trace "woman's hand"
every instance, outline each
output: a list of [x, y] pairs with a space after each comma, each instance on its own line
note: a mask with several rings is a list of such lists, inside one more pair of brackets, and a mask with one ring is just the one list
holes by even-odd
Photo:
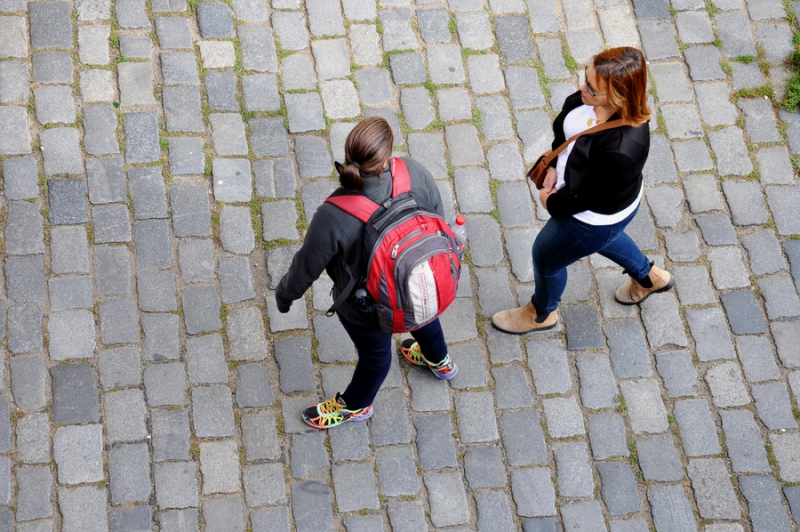
[[550, 192], [553, 190], [557, 182], [557, 172], [555, 168], [549, 167], [547, 171], [546, 176], [543, 182], [542, 190]]
[[550, 167], [547, 172], [543, 185], [542, 189], [540, 191], [540, 196], [539, 198], [542, 205], [546, 210], [547, 206], [546, 204], [549, 196], [557, 191], [555, 187], [557, 180], [557, 172], [555, 168]]

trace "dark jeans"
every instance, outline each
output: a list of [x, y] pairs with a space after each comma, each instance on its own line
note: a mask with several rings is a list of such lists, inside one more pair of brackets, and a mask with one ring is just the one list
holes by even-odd
[[650, 269], [650, 262], [628, 235], [623, 232], [625, 228], [635, 215], [636, 211], [619, 223], [606, 226], [593, 226], [571, 217], [564, 219], [551, 218], [537, 236], [532, 249], [535, 289], [532, 301], [534, 308], [541, 313], [549, 313], [557, 308], [567, 282], [567, 266], [594, 253], [598, 253], [621, 265], [635, 280], [642, 280], [648, 276]]
[[[380, 387], [389, 373], [392, 357], [396, 356], [391, 349], [391, 335], [380, 330], [356, 325], [340, 317], [340, 321], [358, 350], [358, 360], [352, 380], [342, 395], [348, 409], [358, 409], [372, 405]], [[439, 320], [437, 319], [431, 323], [410, 333], [418, 343], [426, 359], [434, 364], [444, 360], [447, 354], [447, 347]]]

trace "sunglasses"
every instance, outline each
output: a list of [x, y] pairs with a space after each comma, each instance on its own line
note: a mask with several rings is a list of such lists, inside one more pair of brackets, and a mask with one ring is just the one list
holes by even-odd
[[589, 82], [588, 77], [588, 65], [584, 70], [584, 82], [591, 96], [593, 97], [606, 95], [608, 93], [605, 93], [601, 94], [596, 92]]

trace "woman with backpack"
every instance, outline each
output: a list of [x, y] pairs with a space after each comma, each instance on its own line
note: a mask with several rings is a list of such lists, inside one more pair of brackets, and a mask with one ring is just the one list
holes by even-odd
[[[596, 56], [585, 70], [585, 80], [578, 91], [567, 98], [562, 111], [553, 123], [555, 139], [552, 145], [554, 152], [560, 147], [564, 150], [550, 164], [540, 190], [540, 201], [551, 217], [536, 238], [532, 249], [535, 289], [532, 299], [524, 306], [499, 312], [492, 317], [494, 327], [504, 332], [519, 334], [552, 328], [558, 323], [557, 308], [567, 282], [567, 266], [596, 252], [622, 266], [632, 281], [616, 290], [617, 302], [628, 305], [639, 304], [653, 293], [669, 290], [675, 282], [670, 274], [649, 261], [624, 230], [637, 211], [643, 191], [643, 170], [649, 151], [649, 121], [651, 112], [647, 104], [647, 82], [646, 61], [641, 51], [628, 47], [607, 49]], [[586, 131], [602, 124], [609, 124], [594, 131]], [[573, 143], [565, 140], [581, 134]]]
[[[280, 312], [287, 313], [293, 301], [300, 298], [325, 269], [333, 282], [334, 307], [341, 323], [358, 350], [358, 361], [351, 382], [345, 390], [332, 398], [308, 407], [301, 415], [308, 425], [320, 429], [328, 429], [349, 421], [364, 421], [373, 415], [372, 403], [389, 371], [393, 354], [391, 350], [391, 334], [382, 330], [373, 300], [362, 290], [357, 290], [351, 281], [366, 279], [369, 256], [364, 244], [365, 222], [335, 204], [334, 198], [340, 199], [345, 196], [363, 196], [380, 206], [393, 196], [393, 180], [390, 170], [395, 164], [390, 164], [394, 139], [391, 127], [384, 118], [370, 117], [359, 122], [345, 140], [345, 164], [336, 163], [341, 188], [336, 191], [317, 210], [310, 224], [302, 246], [293, 259], [289, 270], [276, 288], [276, 302]], [[429, 368], [439, 379], [452, 379], [459, 369], [450, 359], [440, 322], [437, 317], [426, 325], [411, 332], [412, 338], [402, 342], [401, 353], [412, 364]], [[409, 157], [391, 161], [408, 171], [411, 193], [441, 216], [443, 212], [440, 195], [431, 175], [422, 165]]]

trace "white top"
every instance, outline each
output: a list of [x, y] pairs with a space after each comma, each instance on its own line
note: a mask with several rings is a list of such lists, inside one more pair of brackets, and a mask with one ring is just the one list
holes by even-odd
[[[569, 138], [597, 125], [597, 118], [593, 106], [581, 105], [568, 113], [563, 124], [565, 138]], [[587, 210], [574, 214], [573, 217], [587, 224], [598, 226], [615, 224], [623, 220], [633, 213], [640, 203], [643, 190], [642, 186], [635, 201], [623, 210], [613, 214], [602, 214]], [[565, 184], [564, 174], [568, 159], [574, 146], [573, 141], [559, 155], [557, 161], [557, 179], [556, 188], [561, 189]]]

